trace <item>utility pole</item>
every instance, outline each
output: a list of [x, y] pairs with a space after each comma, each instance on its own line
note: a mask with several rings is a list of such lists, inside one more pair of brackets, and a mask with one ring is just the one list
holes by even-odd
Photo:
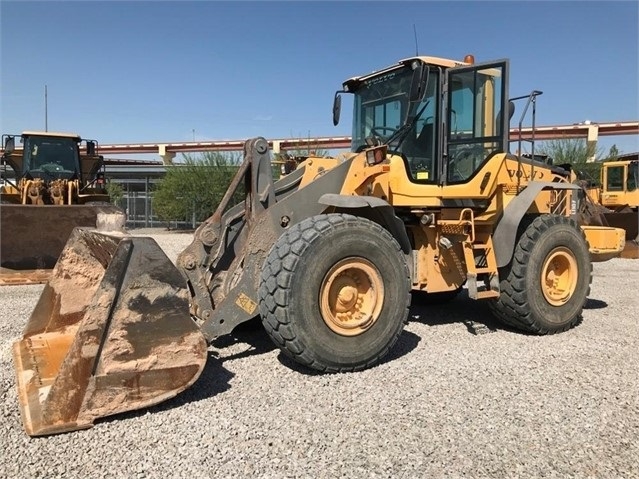
[[48, 131], [48, 97], [47, 86], [45, 83], [45, 92], [44, 90], [45, 96], [45, 131], [49, 132]]

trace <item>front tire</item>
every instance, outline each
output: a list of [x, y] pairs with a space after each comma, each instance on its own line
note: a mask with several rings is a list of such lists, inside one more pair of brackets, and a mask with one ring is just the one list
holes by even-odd
[[263, 269], [259, 291], [259, 304], [264, 327], [275, 344], [297, 362], [315, 369], [328, 372], [341, 372], [365, 369], [380, 361], [396, 342], [407, 320], [410, 303], [410, 278], [405, 258], [398, 243], [387, 230], [367, 219], [344, 214], [325, 214], [308, 218], [292, 227], [282, 235], [272, 248]]
[[584, 234], [575, 221], [567, 217], [558, 215], [543, 215], [538, 217], [527, 227], [517, 243], [511, 264], [500, 272], [501, 282], [501, 296], [489, 304], [496, 317], [506, 324], [525, 331], [540, 334], [554, 334], [571, 328], [581, 321], [581, 314], [589, 293], [592, 274], [592, 269], [587, 241]]

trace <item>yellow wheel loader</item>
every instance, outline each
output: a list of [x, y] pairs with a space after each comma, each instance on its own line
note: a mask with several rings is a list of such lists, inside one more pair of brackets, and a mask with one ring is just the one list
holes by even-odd
[[[97, 418], [158, 403], [179, 393], [196, 381], [208, 357], [207, 343], [258, 315], [272, 341], [301, 365], [325, 372], [359, 371], [378, 363], [393, 347], [407, 321], [412, 292], [453, 296], [465, 286], [471, 299], [488, 301], [497, 317], [507, 325], [536, 334], [555, 334], [577, 325], [590, 290], [591, 262], [617, 256], [624, 247], [624, 230], [578, 224], [579, 187], [570, 182], [570, 172], [509, 154], [509, 121], [513, 110], [508, 97], [508, 61], [475, 64], [470, 57], [461, 62], [433, 57], [413, 57], [369, 75], [348, 79], [335, 97], [333, 121], [338, 124], [343, 94], [353, 95], [352, 152], [335, 158], [308, 158], [288, 175], [274, 182], [267, 140], [258, 138], [245, 142], [244, 160], [216, 212], [197, 229], [192, 243], [180, 254], [175, 267], [152, 239], [76, 228], [14, 350], [23, 423], [29, 435], [43, 435], [90, 427]], [[231, 204], [237, 188], [245, 189], [245, 201]], [[527, 111], [541, 92], [525, 96]]]
[[603, 212], [607, 225], [622, 228], [626, 231], [626, 246], [621, 257], [632, 259], [639, 259], [639, 160], [608, 161], [602, 165], [601, 178], [600, 203], [611, 211]]
[[626, 231], [626, 246], [620, 257], [632, 259], [639, 259], [639, 160], [621, 160], [619, 161], [609, 161], [602, 163], [599, 182], [584, 180], [580, 181], [588, 195], [586, 199], [587, 207], [592, 224], [596, 224], [621, 228]]
[[623, 160], [621, 161], [611, 161], [602, 163], [601, 176], [601, 192], [600, 203], [606, 207], [615, 210], [621, 208], [628, 207], [636, 212], [639, 208], [639, 160]]
[[[0, 284], [13, 284], [42, 281], [54, 266], [73, 229], [79, 226], [95, 227], [98, 213], [114, 213], [120, 210], [109, 203], [109, 197], [105, 189], [102, 157], [97, 154], [96, 141], [83, 140], [77, 134], [28, 131], [18, 135], [3, 135], [2, 176], [4, 183], [0, 188]], [[18, 136], [22, 144], [22, 148], [17, 149], [15, 143]], [[86, 151], [81, 151], [80, 144], [85, 144]]]

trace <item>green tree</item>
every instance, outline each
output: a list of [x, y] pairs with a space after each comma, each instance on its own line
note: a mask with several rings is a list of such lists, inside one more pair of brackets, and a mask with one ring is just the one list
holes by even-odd
[[167, 221], [193, 221], [200, 222], [206, 219], [214, 212], [233, 178], [242, 159], [241, 154], [210, 152], [206, 152], [199, 155], [184, 154], [181, 162], [167, 167], [166, 175], [157, 185], [154, 192], [154, 209], [160, 219]]
[[109, 196], [111, 203], [119, 207], [124, 196], [124, 190], [121, 184], [115, 182], [109, 179], [106, 184], [106, 190]]
[[538, 154], [546, 155], [552, 158], [555, 165], [570, 164], [580, 178], [598, 183], [601, 166], [601, 161], [591, 161], [593, 157], [599, 159], [604, 156], [602, 149], [588, 143], [585, 139], [573, 138], [563, 138], [560, 139], [544, 141], [537, 149]]
[[560, 139], [543, 141], [536, 151], [541, 154], [550, 156], [554, 160], [554, 164], [561, 164], [582, 165], [588, 163], [594, 157], [599, 159], [602, 155], [602, 150], [597, 148], [591, 144], [589, 145], [585, 139], [573, 138], [564, 138]]
[[606, 159], [603, 161], [617, 161], [620, 153], [616, 145], [617, 144], [613, 144], [610, 149]]

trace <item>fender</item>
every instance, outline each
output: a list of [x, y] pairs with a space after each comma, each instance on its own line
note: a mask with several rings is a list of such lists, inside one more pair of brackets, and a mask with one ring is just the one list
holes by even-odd
[[497, 226], [493, 235], [493, 240], [498, 268], [504, 267], [510, 263], [514, 249], [516, 238], [516, 234], [521, 220], [539, 193], [543, 190], [553, 189], [556, 190], [580, 190], [579, 186], [571, 183], [547, 182], [533, 181], [528, 183], [527, 187], [511, 201], [505, 209], [502, 217]]
[[[396, 216], [394, 208], [387, 202], [381, 198], [370, 196], [361, 196], [345, 195], [330, 193], [326, 193], [321, 196], [318, 201], [321, 205], [332, 206], [343, 209], [362, 209], [355, 215], [367, 217], [386, 228], [393, 236], [397, 240], [405, 254], [410, 254], [412, 249], [403, 221]], [[372, 213], [370, 214], [361, 214], [365, 211]]]

